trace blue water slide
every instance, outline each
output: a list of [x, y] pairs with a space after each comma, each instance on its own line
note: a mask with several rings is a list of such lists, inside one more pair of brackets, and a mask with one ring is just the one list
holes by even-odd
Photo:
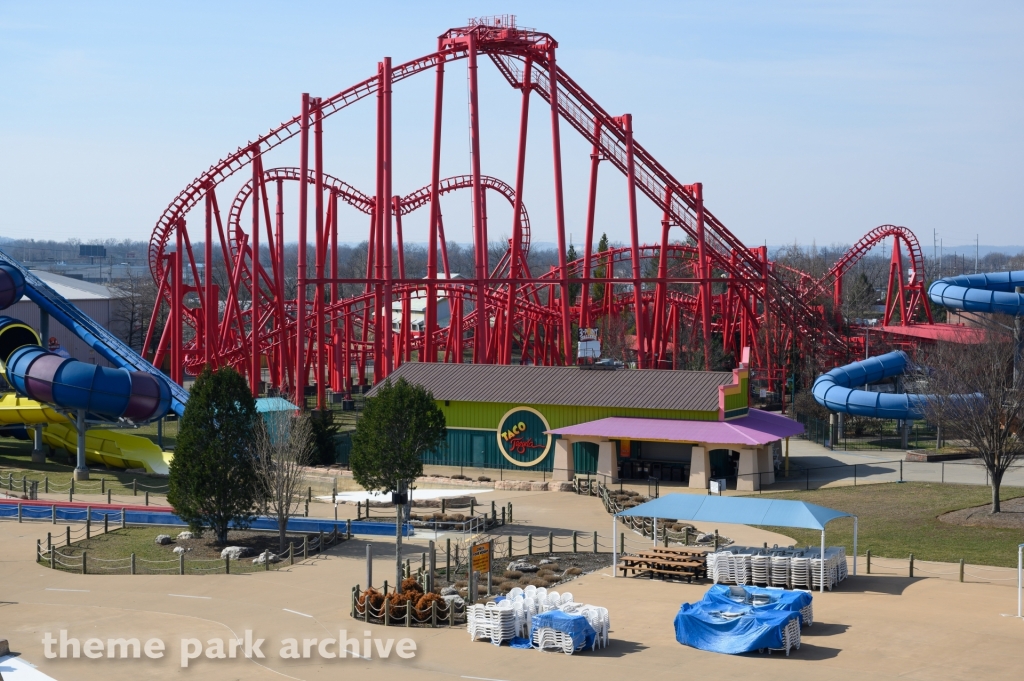
[[[909, 360], [905, 353], [897, 351], [836, 368], [821, 376], [814, 383], [812, 393], [816, 401], [832, 411], [857, 415], [891, 419], [920, 419], [924, 417], [922, 406], [928, 397], [923, 395], [878, 393], [855, 389], [850, 386], [861, 386], [903, 373]], [[1024, 270], [946, 277], [932, 283], [927, 294], [934, 304], [949, 308], [980, 313], [1024, 314], [1024, 294], [1016, 292], [1017, 287], [1024, 287]]]
[[817, 378], [812, 388], [813, 397], [818, 403], [832, 411], [876, 418], [911, 420], [924, 418], [922, 406], [926, 397], [921, 395], [882, 393], [853, 388], [902, 374], [910, 360], [904, 352], [896, 351], [838, 367]]
[[56, 293], [24, 267], [0, 252], [0, 308], [9, 307], [24, 294], [113, 364], [115, 368], [100, 367], [50, 352], [39, 345], [39, 337], [33, 329], [10, 317], [0, 315], [0, 358], [6, 370], [7, 378], [15, 390], [31, 398], [70, 410], [83, 410], [92, 415], [112, 419], [125, 418], [140, 422], [162, 418], [171, 408], [179, 415], [183, 412], [187, 393], [139, 355], [70, 302]]
[[927, 294], [934, 304], [970, 312], [989, 313], [1000, 313], [1010, 315], [1019, 315], [1024, 313], [1024, 294], [1015, 292], [1015, 288], [1024, 286], [1024, 271], [1013, 271], [982, 274], [964, 275], [939, 279], [931, 284]]

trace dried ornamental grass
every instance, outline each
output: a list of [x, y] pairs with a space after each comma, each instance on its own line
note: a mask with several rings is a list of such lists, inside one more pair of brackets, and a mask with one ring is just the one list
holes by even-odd
[[404, 579], [401, 583], [401, 590], [404, 592], [416, 592], [422, 595], [424, 590], [420, 583], [414, 578], [410, 577]]
[[523, 572], [512, 570], [508, 570], [504, 572], [503, 577], [508, 580], [517, 580], [523, 576]]

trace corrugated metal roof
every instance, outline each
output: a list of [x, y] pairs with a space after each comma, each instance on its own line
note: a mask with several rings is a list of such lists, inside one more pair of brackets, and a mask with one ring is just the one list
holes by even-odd
[[[424, 386], [433, 393], [435, 399], [474, 402], [488, 402], [676, 410], [718, 411], [718, 386], [732, 384], [732, 372], [722, 372], [648, 370], [589, 370], [572, 367], [431, 363], [410, 362], [401, 365], [391, 376], [396, 380], [401, 377], [411, 383]], [[371, 398], [375, 393], [375, 388], [368, 393]]]
[[32, 270], [32, 273], [45, 282], [59, 294], [71, 301], [92, 300], [109, 300], [116, 297], [109, 287], [97, 284], [82, 281], [74, 278], [43, 270]]

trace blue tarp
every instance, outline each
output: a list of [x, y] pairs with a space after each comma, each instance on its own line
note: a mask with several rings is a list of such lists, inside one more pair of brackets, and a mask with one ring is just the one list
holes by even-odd
[[[766, 597], [770, 600], [766, 603], [755, 604], [748, 602], [744, 605], [751, 607], [755, 612], [776, 611], [798, 612], [812, 603], [812, 594], [805, 591], [789, 591], [777, 589], [768, 589], [751, 586], [744, 586], [743, 588], [748, 595], [747, 602], [751, 596]], [[741, 605], [730, 597], [730, 586], [718, 584], [711, 587], [705, 594], [701, 602], [714, 609], [726, 606], [737, 606]], [[801, 616], [801, 625], [804, 625]]]
[[[729, 654], [737, 654], [769, 648], [783, 648], [783, 630], [789, 620], [794, 617], [794, 613], [774, 610], [758, 611], [750, 607], [737, 604], [721, 605], [699, 602], [693, 604], [683, 603], [674, 621], [676, 640], [681, 644], [708, 651]], [[725, 613], [734, 614], [738, 616], [726, 617]]]
[[592, 648], [596, 639], [596, 632], [584, 616], [569, 614], [559, 610], [554, 610], [534, 615], [531, 620], [530, 640], [532, 641], [534, 632], [537, 628], [544, 627], [553, 629], [570, 635], [577, 650], [581, 648], [588, 649]]
[[716, 522], [751, 525], [765, 525], [823, 530], [828, 522], [840, 517], [852, 517], [852, 514], [801, 501], [765, 499], [761, 498], [713, 496], [675, 493], [666, 495], [620, 512], [617, 516], [632, 516], [704, 522]]

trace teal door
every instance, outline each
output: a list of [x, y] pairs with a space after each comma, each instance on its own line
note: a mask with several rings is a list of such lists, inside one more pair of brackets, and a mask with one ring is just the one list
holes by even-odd
[[485, 464], [485, 438], [481, 435], [474, 435], [472, 438], [471, 450], [472, 454], [472, 465], [476, 467], [483, 467]]

